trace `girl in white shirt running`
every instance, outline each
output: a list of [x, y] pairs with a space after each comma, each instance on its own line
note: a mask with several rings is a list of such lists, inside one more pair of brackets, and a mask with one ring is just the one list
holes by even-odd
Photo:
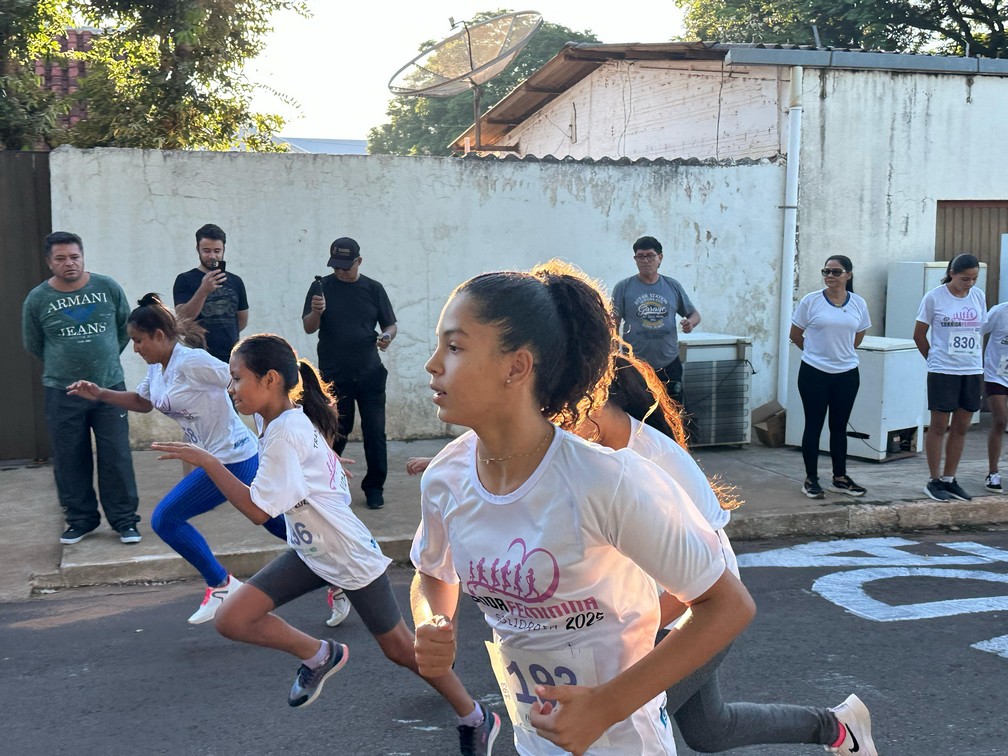
[[[819, 743], [832, 753], [877, 756], [871, 734], [871, 721], [868, 709], [855, 694], [833, 709], [782, 704], [725, 703], [719, 686], [718, 670], [729, 650], [725, 649], [695, 672], [667, 690], [667, 704], [687, 745], [698, 752], [713, 753], [748, 745], [776, 743]], [[719, 537], [728, 568], [738, 577], [738, 564], [731, 544], [723, 529], [739, 502], [722, 490], [716, 491], [686, 448], [685, 436], [677, 408], [649, 364], [623, 353], [616, 358], [616, 370], [606, 404], [578, 428], [579, 435], [613, 449], [628, 448], [658, 465], [680, 485]], [[663, 625], [684, 613], [685, 607], [666, 592], [660, 598]]]
[[[87, 399], [106, 402], [132, 411], [148, 413], [156, 409], [177, 422], [189, 441], [217, 457], [231, 473], [244, 483], [252, 482], [258, 467], [258, 455], [255, 436], [238, 417], [227, 394], [230, 378], [227, 365], [201, 348], [203, 329], [186, 319], [178, 320], [155, 293], [147, 293], [127, 319], [127, 331], [133, 343], [133, 349], [149, 365], [147, 374], [135, 391], [118, 391], [101, 388], [89, 381], [78, 381], [68, 387], [68, 393]], [[152, 528], [159, 537], [199, 571], [207, 584], [202, 604], [187, 622], [197, 624], [212, 620], [221, 603], [241, 585], [215, 557], [205, 539], [189, 520], [224, 503], [225, 497], [201, 468], [188, 473], [158, 504], [151, 516]], [[286, 539], [283, 519], [276, 517], [263, 521], [263, 526], [278, 538]]]
[[[716, 535], [693, 507], [677, 507], [672, 501], [686, 497], [681, 488], [656, 466], [629, 451], [610, 451], [556, 428], [551, 419], [576, 427], [586, 412], [603, 404], [611, 372], [612, 321], [603, 294], [579, 271], [556, 260], [527, 273], [507, 272], [479, 275], [456, 288], [440, 315], [436, 350], [427, 364], [440, 420], [473, 429], [445, 447], [422, 477], [422, 522], [410, 553], [419, 571], [412, 587], [419, 668], [443, 675], [455, 658], [454, 616], [461, 582], [495, 632], [488, 651], [514, 726], [516, 747], [521, 754], [587, 753], [610, 754], [675, 753], [675, 745], [664, 705], [664, 689], [687, 676], [724, 648], [750, 621], [755, 610], [746, 590], [726, 566]], [[655, 646], [659, 613], [655, 580], [693, 610], [693, 619]]]
[[[973, 499], [971, 495], [961, 487], [955, 477], [972, 415], [981, 408], [981, 387], [983, 379], [982, 332], [986, 322], [987, 311], [984, 293], [975, 287], [980, 271], [978, 258], [969, 254], [960, 254], [951, 260], [941, 285], [925, 294], [918, 311], [913, 338], [920, 352], [927, 362], [927, 388], [930, 423], [925, 436], [925, 450], [931, 477], [923, 490], [930, 498], [941, 501]], [[943, 438], [946, 458], [942, 466]]]
[[[413, 636], [404, 621], [385, 571], [390, 562], [369, 532], [350, 510], [351, 497], [343, 468], [326, 439], [332, 437], [337, 421], [331, 396], [311, 362], [298, 359], [290, 345], [278, 335], [262, 334], [243, 339], [232, 351], [230, 366], [232, 396], [238, 412], [257, 415], [261, 423], [259, 471], [248, 486], [233, 475], [212, 454], [191, 444], [158, 442], [151, 447], [164, 453], [162, 459], [180, 459], [203, 468], [237, 510], [257, 524], [282, 513], [290, 548], [249, 579], [218, 611], [214, 626], [224, 637], [291, 653], [302, 661], [287, 701], [291, 707], [307, 706], [317, 698], [326, 680], [345, 665], [349, 651], [345, 645], [313, 637], [293, 627], [274, 613], [275, 609], [309, 592], [330, 585], [339, 585], [389, 660], [419, 674], [413, 648]], [[420, 675], [450, 703], [457, 714], [463, 752], [488, 753], [501, 724], [498, 715], [476, 703], [451, 669]]]

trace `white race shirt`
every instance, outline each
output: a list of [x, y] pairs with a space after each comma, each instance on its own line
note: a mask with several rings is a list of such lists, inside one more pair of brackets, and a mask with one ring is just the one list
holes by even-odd
[[250, 486], [252, 502], [270, 516], [285, 515], [288, 543], [313, 572], [334, 585], [351, 590], [364, 588], [384, 573], [391, 561], [385, 556], [367, 528], [350, 510], [351, 497], [346, 477], [339, 460], [319, 431], [304, 414], [301, 407], [285, 411], [266, 426], [259, 443], [260, 459], [258, 471]]
[[817, 369], [830, 374], [843, 373], [858, 367], [859, 360], [854, 344], [855, 335], [871, 327], [867, 304], [863, 298], [849, 291], [847, 302], [841, 307], [834, 306], [827, 298], [824, 289], [806, 295], [799, 303], [792, 318], [792, 322], [804, 331], [802, 361]]
[[236, 412], [227, 393], [230, 377], [228, 365], [215, 358], [205, 351], [175, 344], [166, 369], [159, 364], [149, 365], [146, 376], [136, 389], [136, 393], [151, 402], [156, 409], [177, 422], [183, 430], [186, 441], [207, 451], [226, 465], [250, 459], [257, 452], [255, 435], [242, 421]]
[[922, 300], [916, 320], [928, 325], [930, 349], [927, 359], [928, 372], [952, 375], [967, 375], [983, 373], [982, 342], [982, 330], [986, 321], [987, 313], [984, 293], [974, 285], [964, 297], [955, 297], [944, 284], [926, 293]]
[[[523, 725], [535, 682], [594, 685], [610, 680], [653, 650], [659, 617], [655, 581], [685, 603], [706, 592], [727, 568], [716, 536], [694, 506], [676, 506], [687, 495], [663, 470], [629, 450], [611, 451], [558, 429], [540, 465], [523, 485], [508, 495], [492, 495], [479, 482], [476, 466], [476, 435], [470, 431], [446, 446], [426, 470], [421, 481], [422, 519], [410, 555], [418, 570], [448, 583], [459, 583], [478, 605], [495, 634], [490, 656], [510, 712], [520, 704], [515, 746], [521, 754], [559, 754], [564, 752]], [[592, 754], [672, 754], [676, 753], [663, 693], [611, 729], [588, 752]]]
[[993, 306], [988, 313], [983, 332], [990, 334], [984, 357], [984, 380], [990, 382], [1008, 386], [1008, 303], [1003, 303]]
[[739, 574], [737, 559], [727, 535], [722, 531], [730, 519], [730, 512], [722, 508], [705, 474], [690, 454], [672, 439], [658, 430], [631, 417], [631, 433], [627, 448], [656, 464], [679, 484], [700, 513], [720, 538], [724, 557], [728, 567], [738, 578]]

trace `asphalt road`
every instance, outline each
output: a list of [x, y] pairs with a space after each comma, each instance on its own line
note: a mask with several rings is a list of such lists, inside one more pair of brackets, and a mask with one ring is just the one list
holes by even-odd
[[[288, 620], [312, 633], [334, 637], [352, 647], [349, 666], [329, 682], [317, 702], [303, 710], [290, 710], [285, 700], [297, 663], [281, 653], [225, 641], [209, 625], [191, 627], [184, 621], [202, 598], [197, 583], [73, 590], [0, 606], [0, 718], [4, 740], [0, 751], [12, 754], [261, 754], [303, 751], [342, 754], [438, 754], [455, 752], [457, 740], [451, 709], [419, 680], [384, 659], [354, 613], [340, 629], [328, 630], [323, 593], [305, 597], [280, 611]], [[855, 691], [871, 709], [879, 752], [889, 756], [908, 754], [1003, 755], [1008, 652], [1008, 530], [981, 533], [909, 536], [825, 545], [782, 541], [742, 545], [743, 561], [760, 561], [769, 566], [743, 566], [743, 578], [756, 600], [760, 613], [721, 666], [725, 699], [834, 705]], [[460, 631], [465, 643], [456, 669], [476, 698], [497, 706], [500, 700], [481, 642], [489, 635], [476, 608], [463, 601]], [[767, 745], [731, 751], [746, 756], [823, 753], [815, 745]], [[410, 573], [397, 568], [392, 577], [404, 607]], [[494, 753], [513, 754], [508, 724]]]

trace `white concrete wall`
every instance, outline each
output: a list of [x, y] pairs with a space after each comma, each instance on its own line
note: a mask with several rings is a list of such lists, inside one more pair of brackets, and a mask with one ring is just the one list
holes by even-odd
[[1004, 149], [1003, 125], [1008, 122], [1008, 78], [818, 70], [806, 69], [803, 82], [804, 108], [801, 155], [799, 227], [800, 257], [798, 288], [801, 294], [822, 286], [818, 271], [829, 254], [849, 255], [855, 266], [855, 289], [868, 300], [873, 322], [872, 335], [884, 335], [885, 296], [889, 262], [934, 260], [937, 200], [1005, 200], [1008, 196], [1008, 152]]
[[[194, 230], [210, 221], [226, 230], [228, 267], [245, 280], [250, 302], [249, 333], [268, 331], [286, 336], [300, 353], [315, 360], [316, 337], [305, 335], [299, 321], [304, 295], [315, 274], [325, 274], [329, 243], [338, 236], [350, 235], [361, 244], [362, 272], [384, 283], [397, 313], [400, 334], [389, 351], [388, 430], [392, 439], [438, 435], [447, 430], [436, 419], [423, 366], [434, 345], [433, 330], [441, 307], [453, 287], [476, 273], [492, 269], [524, 268], [554, 256], [570, 259], [609, 286], [635, 272], [630, 245], [640, 234], [656, 235], [667, 250], [662, 271], [681, 280], [704, 317], [701, 329], [750, 336], [754, 344], [754, 407], [772, 397], [774, 389], [783, 167], [775, 164], [740, 166], [611, 166], [375, 156], [266, 155], [60, 148], [51, 157], [53, 228], [78, 232], [84, 240], [87, 268], [115, 276], [133, 302], [151, 289], [169, 296], [176, 274], [196, 264]], [[138, 444], [174, 433], [174, 424], [154, 414], [133, 418], [133, 439]], [[128, 385], [137, 385], [145, 368], [140, 358], [128, 351], [123, 356]]]
[[571, 157], [688, 158], [764, 158], [782, 153], [786, 142], [786, 124], [778, 104], [786, 90], [788, 70], [775, 67], [725, 68], [713, 61], [612, 61], [605, 64], [507, 135], [505, 143], [519, 146], [521, 155]]

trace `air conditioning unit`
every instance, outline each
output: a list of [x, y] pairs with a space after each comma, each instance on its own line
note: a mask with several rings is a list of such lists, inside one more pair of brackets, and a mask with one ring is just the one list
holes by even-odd
[[681, 358], [684, 363], [684, 400], [690, 447], [749, 444], [751, 437], [751, 338], [715, 333], [694, 332], [680, 336]]

